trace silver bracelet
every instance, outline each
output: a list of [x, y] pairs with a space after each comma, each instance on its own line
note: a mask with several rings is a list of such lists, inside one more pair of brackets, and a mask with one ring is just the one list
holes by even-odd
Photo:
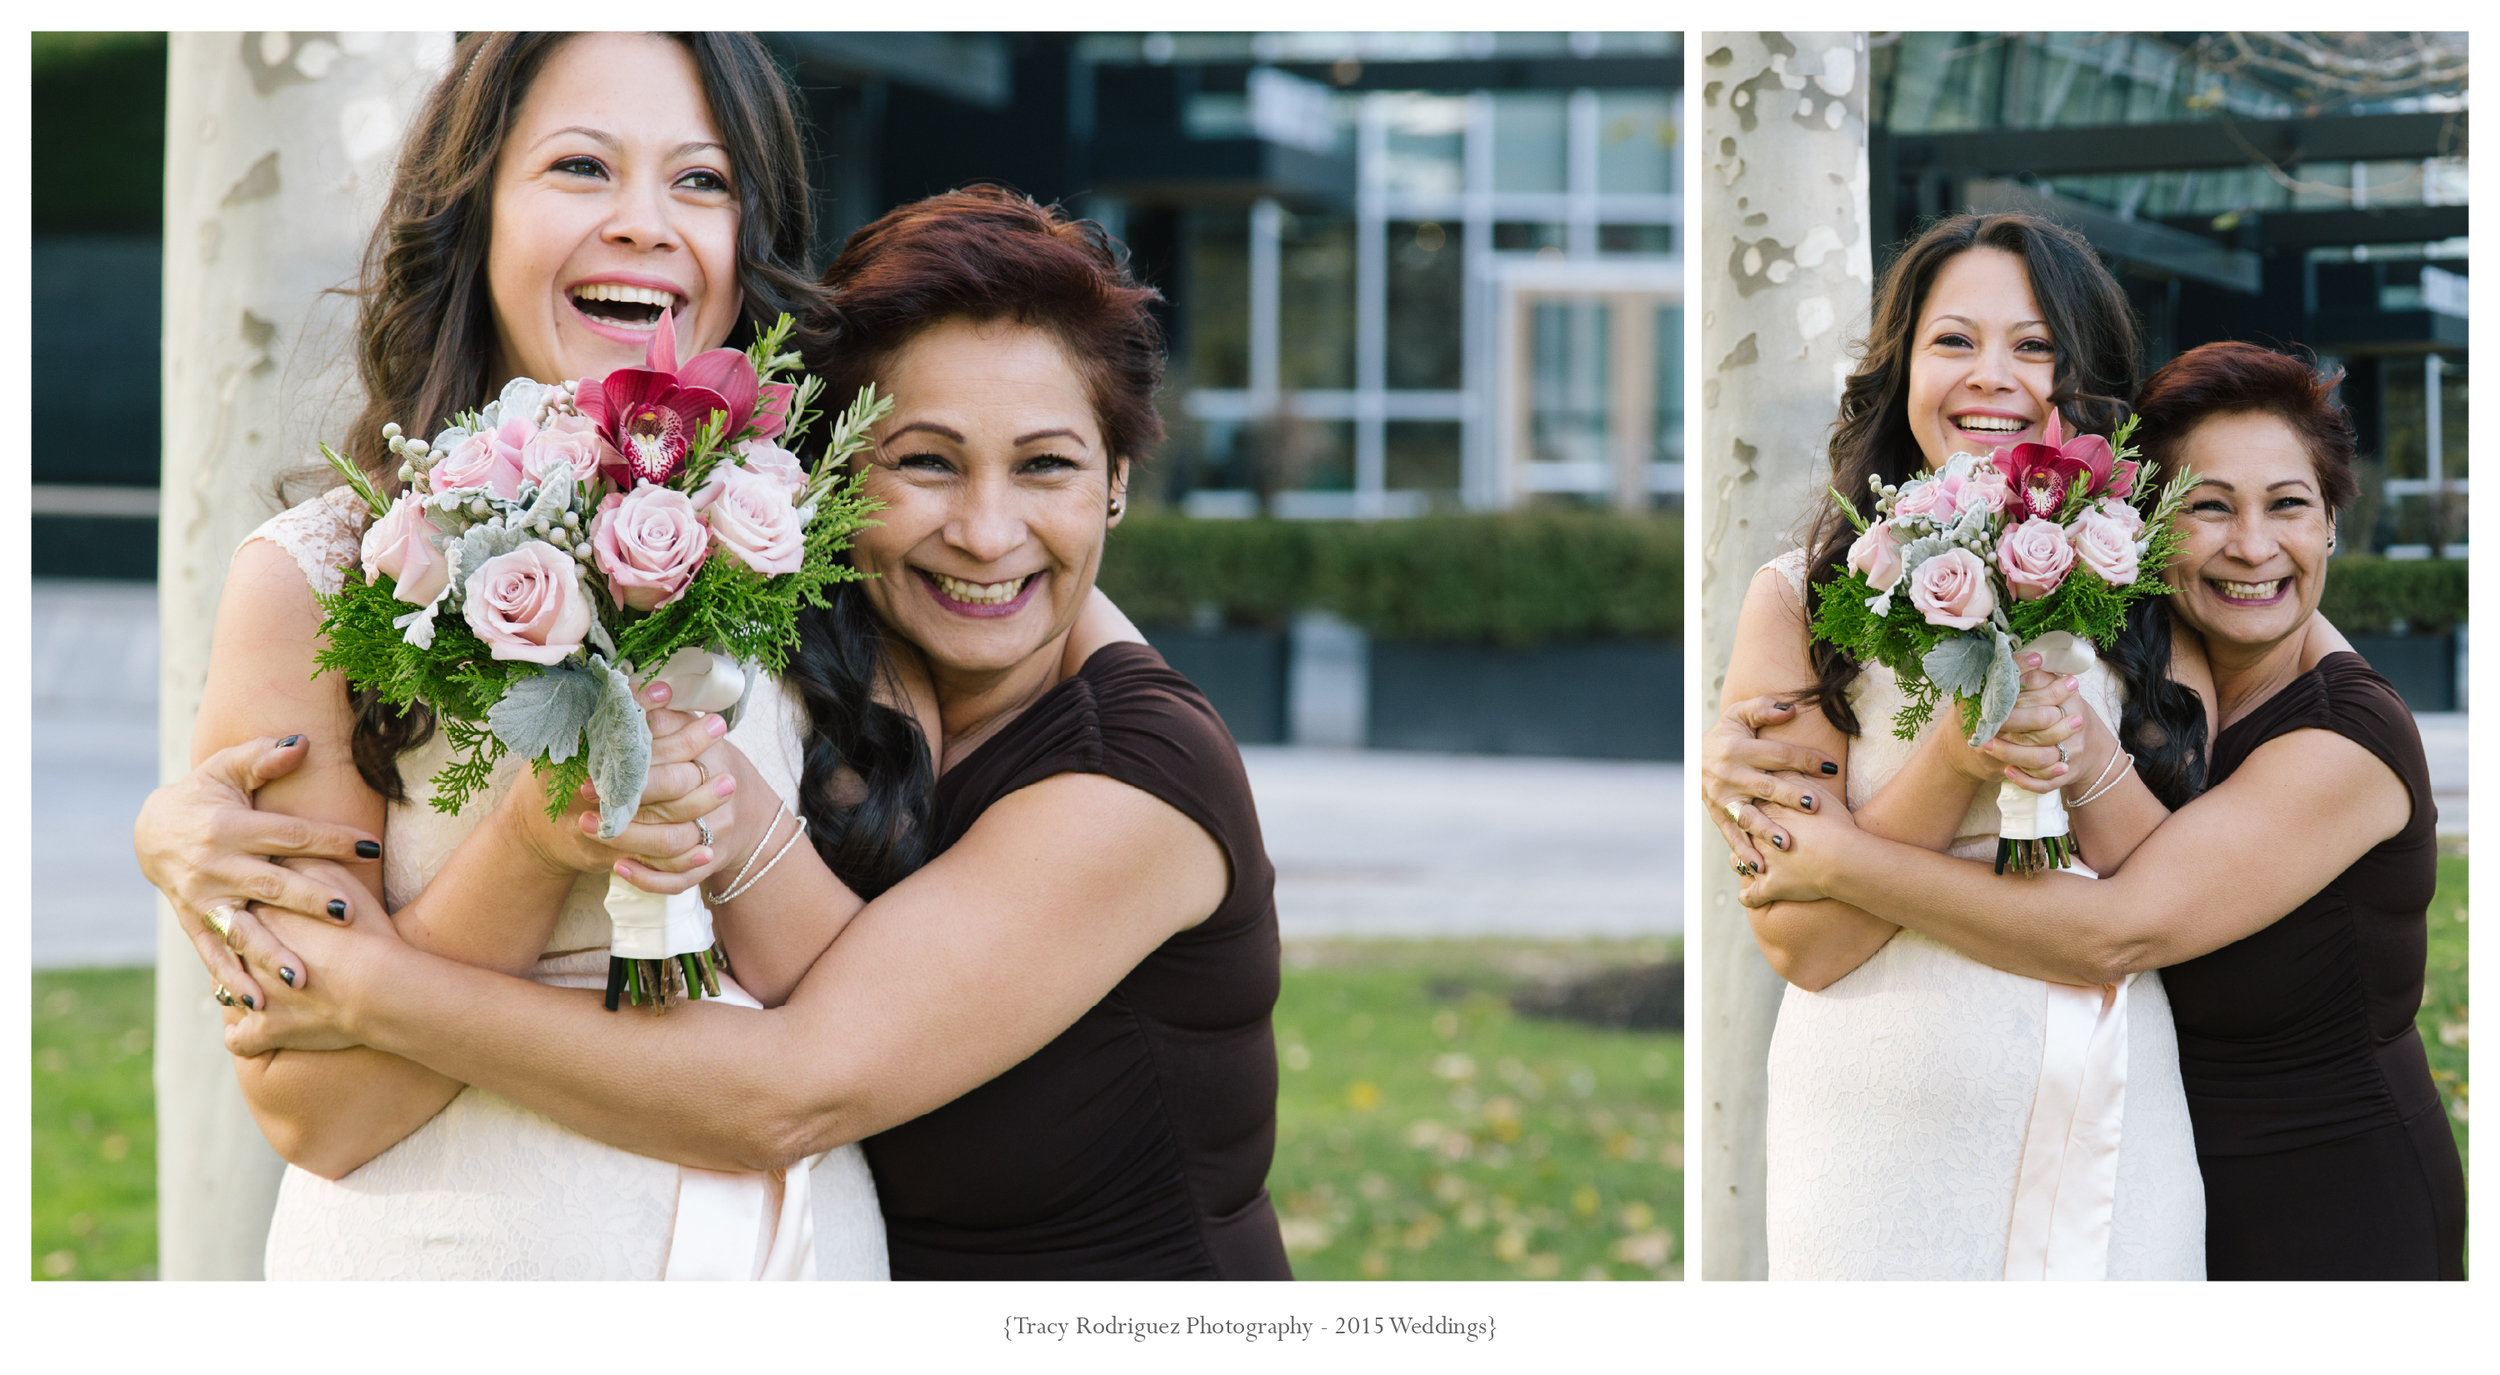
[[[2119, 766], [2119, 758], [2127, 753], [2123, 747], [2113, 742], [2113, 754], [2110, 760], [2106, 762], [2103, 770], [2085, 790], [2086, 796], [2095, 795], [2095, 790], [2100, 788], [2101, 784], [2111, 776], [2111, 771]], [[2067, 805], [2082, 805], [2078, 802], [2071, 802]]]
[[2125, 765], [2116, 777], [2105, 786], [2101, 786], [2084, 797], [2069, 804], [2072, 808], [2079, 808], [2098, 798], [2120, 784], [2134, 767], [2132, 754], [2122, 749], [2117, 752], [2126, 759]]
[[714, 903], [725, 903], [734, 899], [764, 879], [795, 844], [807, 834], [809, 820], [802, 814], [797, 817], [798, 825], [792, 836], [763, 868], [743, 884], [736, 884], [728, 891], [713, 899]]
[[[750, 854], [747, 861], [733, 878], [728, 888], [732, 893], [736, 891], [761, 854], [763, 844], [768, 842], [772, 830], [776, 829], [782, 816], [788, 814], [788, 803], [782, 800], [773, 819], [768, 824], [766, 836]], [[726, 898], [714, 898], [713, 901], [724, 901]]]

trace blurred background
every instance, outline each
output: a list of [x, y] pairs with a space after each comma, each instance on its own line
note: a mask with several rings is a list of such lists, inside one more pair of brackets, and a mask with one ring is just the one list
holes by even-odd
[[[1844, 245], [1861, 226], [1875, 281], [1927, 222], [1964, 211], [2021, 211], [2053, 218], [2084, 236], [2128, 293], [2142, 332], [2144, 374], [2198, 344], [2233, 339], [2307, 352], [2345, 376], [2339, 393], [2357, 428], [2360, 498], [2346, 514], [2321, 609], [2413, 708], [2430, 764], [2442, 845], [2419, 1027], [2462, 1149], [2467, 1132], [2466, 855], [2468, 797], [2468, 44], [2462, 32], [1863, 32], [1694, 35], [1705, 183], [1696, 190], [1698, 232], [1721, 249], [1693, 256], [1704, 358], [1723, 361], [1698, 386], [1714, 447], [1730, 443], [1754, 510], [1805, 510], [1830, 474], [1823, 446], [1836, 394], [1821, 380], [1850, 366], [1840, 344], [1865, 332], [1870, 285], [1828, 253], [1818, 267], [1800, 220], [1837, 209]], [[1702, 1072], [1711, 1111], [1696, 1136], [1706, 1161], [1703, 1278], [1762, 1276], [1762, 1069], [1781, 989], [1743, 924], [1721, 846], [1706, 838], [1693, 898], [1710, 930], [1698, 985], [1714, 1027]], [[1701, 515], [1697, 636], [1702, 691], [1718, 697], [1737, 598], [1755, 567], [1795, 543], [1782, 527], [1746, 529], [1734, 506], [1713, 504]], [[1786, 207], [1746, 203], [1738, 160], [1790, 174], [1864, 171], [1865, 195]], [[1729, 370], [1756, 359], [1809, 359], [1747, 382]], [[1703, 488], [1719, 491], [1730, 449], [1710, 453]], [[1755, 104], [1754, 93], [1801, 92], [1782, 108]]]
[[[1284, 1079], [1273, 1191], [1298, 1273], [1318, 1278], [1675, 1278], [1683, 1271], [1680, 829], [1683, 436], [1681, 42], [1666, 33], [783, 34], [765, 37], [805, 100], [821, 264], [853, 229], [898, 204], [972, 180], [996, 180], [1104, 223], [1166, 299], [1169, 444], [1143, 472], [1102, 581], [1176, 666], [1204, 686], [1244, 748], [1277, 876], [1288, 972], [1275, 1023]], [[168, 252], [194, 253], [192, 225], [168, 239], [167, 71], [162, 34], [34, 34], [35, 1179], [34, 1274], [59, 1279], [192, 1274], [158, 1247], [159, 1185], [199, 1187], [156, 1147], [156, 1091], [176, 1069], [155, 1056], [157, 908], [128, 851], [130, 820], [160, 773], [159, 688], [198, 602], [158, 579], [159, 513], [191, 509], [159, 460]], [[356, 34], [229, 35], [260, 90], [340, 82], [377, 48]], [[336, 330], [246, 318], [250, 378], [316, 387]], [[268, 195], [246, 175], [222, 204]]]

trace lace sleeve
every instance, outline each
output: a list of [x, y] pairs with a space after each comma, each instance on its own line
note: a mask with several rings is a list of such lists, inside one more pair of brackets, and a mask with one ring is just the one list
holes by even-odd
[[1779, 572], [1788, 583], [1793, 594], [1801, 605], [1806, 601], [1806, 583], [1808, 570], [1806, 549], [1798, 548], [1785, 553], [1765, 564], [1764, 568]]
[[277, 545], [293, 557], [312, 589], [321, 595], [335, 595], [344, 584], [343, 570], [360, 558], [362, 533], [370, 511], [352, 489], [343, 485], [283, 512], [256, 528], [243, 543], [264, 539]]

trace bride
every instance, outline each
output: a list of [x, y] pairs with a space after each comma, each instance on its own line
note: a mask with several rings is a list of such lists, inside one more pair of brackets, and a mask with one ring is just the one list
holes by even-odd
[[[2075, 988], [2000, 972], [1856, 908], [1825, 899], [1750, 909], [1758, 943], [1788, 987], [1770, 1048], [1766, 1204], [1772, 1278], [2202, 1278], [2203, 1198], [2167, 1002], [2155, 973], [2103, 988]], [[2156, 780], [2076, 778], [2064, 760], [2115, 720], [2129, 739], [2153, 711], [2173, 739], [2201, 738], [2203, 709], [2159, 680], [2171, 646], [2124, 643], [2077, 681], [2030, 671], [2015, 717], [1980, 751], [1966, 747], [1949, 718], [1913, 745], [1890, 735], [1903, 692], [1882, 665], [1857, 665], [1807, 634], [1813, 596], [1850, 553], [1852, 531], [1827, 501], [1809, 543], [1757, 575], [1740, 617], [1722, 703], [1775, 694], [1792, 704], [1761, 724], [1764, 737], [1806, 751], [1864, 831], [1968, 858], [1994, 852], [1997, 781], [2065, 790], [2083, 859], [2110, 868], [2152, 827]], [[2045, 220], [1968, 214], [1934, 225], [1901, 255], [1878, 293], [1865, 359], [1848, 381], [1832, 449], [1837, 490], [1862, 495], [1872, 473], [1893, 484], [1950, 456], [2038, 439], [2055, 407], [2076, 431], [2107, 432], [2132, 388], [2134, 339], [2124, 296], [2083, 243]], [[1783, 849], [1785, 837], [1745, 796], [1812, 807], [1805, 791], [1782, 785], [1708, 799], [1725, 814], [1740, 873], [1760, 867], [1752, 836]], [[2140, 619], [2129, 640], [2157, 633]]]
[[[369, 255], [358, 349], [368, 400], [349, 447], [385, 483], [384, 421], [427, 434], [440, 417], [495, 395], [508, 378], [573, 379], [640, 364], [661, 310], [673, 311], [688, 354], [721, 345], [738, 325], [808, 308], [807, 217], [798, 128], [772, 60], [749, 35], [469, 34], [411, 127]], [[349, 696], [335, 675], [313, 678], [319, 605], [357, 555], [363, 510], [342, 487], [271, 520], [240, 548], [229, 573], [194, 745], [196, 755], [295, 729], [258, 796], [261, 809], [363, 829], [344, 894], [294, 900], [343, 922], [355, 911], [387, 911], [403, 940], [446, 957], [566, 987], [602, 987], [607, 961], [603, 896], [611, 869], [659, 892], [727, 877], [751, 856], [714, 852], [737, 805], [771, 813], [773, 798], [737, 798], [722, 718], [655, 710], [653, 767], [641, 814], [611, 846], [589, 840], [581, 805], [551, 824], [531, 775], [509, 760], [492, 790], [456, 818], [433, 812], [423, 791], [450, 749], [430, 723]], [[396, 1057], [356, 1047], [236, 1060], [254, 1118], [290, 1162], [268, 1241], [269, 1277], [885, 1278], [885, 1240], [870, 1174], [856, 1145], [769, 1174], [695, 1170], [602, 1145], [501, 1098]], [[773, 932], [746, 929], [724, 908], [722, 936], [747, 983], [774, 997], [841, 928], [834, 909], [776, 914]], [[167, 882], [234, 1019], [269, 997], [229, 947], [270, 949], [257, 919], [238, 906], [190, 904]], [[730, 742], [786, 802], [797, 795], [803, 717], [782, 691], [761, 690]], [[267, 967], [281, 984], [306, 988], [315, 973], [299, 961]], [[729, 1001], [759, 1005], [727, 978]]]

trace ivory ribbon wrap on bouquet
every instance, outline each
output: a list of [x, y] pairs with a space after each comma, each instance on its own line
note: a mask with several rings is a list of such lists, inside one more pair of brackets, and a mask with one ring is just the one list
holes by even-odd
[[[2070, 830], [2060, 792], [2034, 793], [2009, 781], [1999, 784], [2000, 839], [2025, 841], [2065, 835]], [[2056, 631], [2041, 636], [2017, 650], [2017, 654], [2038, 653], [2043, 657], [2042, 672], [2079, 677], [2090, 670], [2096, 660], [2091, 644], [2067, 632]]]
[[2106, 1277], [2128, 1066], [2127, 1006], [2133, 974], [2115, 984], [2102, 986], [2048, 984], [2042, 1071], [2021, 1157], [2003, 1275], [2006, 1280], [2099, 1280]]
[[[672, 895], [651, 894], [612, 874], [605, 904], [612, 922], [611, 956], [623, 960], [655, 960], [709, 950], [715, 942], [710, 912], [698, 888]], [[670, 709], [691, 712], [729, 712], [742, 705], [752, 685], [752, 674], [733, 658], [689, 647], [671, 656], [651, 679], [671, 687]]]
[[[813, 1156], [781, 1172], [724, 1172], [681, 1165], [678, 1203], [663, 1278], [667, 1280], [813, 1280], [816, 1276], [810, 1168]], [[760, 1011], [760, 1004], [730, 979], [723, 976], [718, 1001]]]

